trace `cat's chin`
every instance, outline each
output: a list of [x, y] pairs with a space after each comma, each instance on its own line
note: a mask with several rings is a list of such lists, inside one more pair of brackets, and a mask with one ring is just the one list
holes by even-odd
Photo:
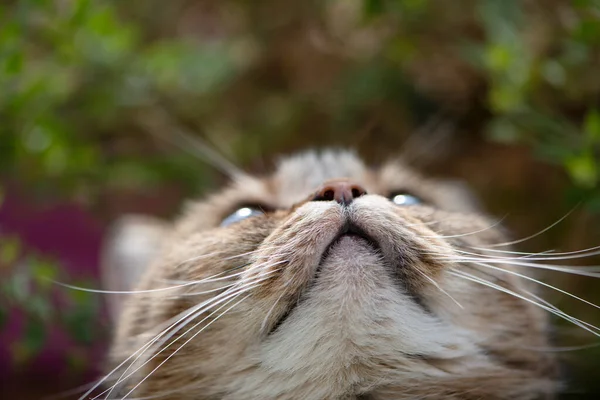
[[378, 254], [380, 251], [378, 245], [372, 239], [352, 233], [346, 233], [337, 238], [330, 246], [328, 250], [328, 254], [335, 254], [343, 259], [347, 258], [349, 262], [355, 260], [356, 256], [365, 253], [365, 252]]

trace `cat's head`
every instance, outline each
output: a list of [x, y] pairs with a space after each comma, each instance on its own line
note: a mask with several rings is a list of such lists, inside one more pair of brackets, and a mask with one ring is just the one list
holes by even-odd
[[[484, 217], [461, 185], [422, 178], [397, 161], [368, 169], [355, 155], [345, 152], [309, 152], [285, 159], [271, 176], [242, 178], [204, 200], [192, 203], [174, 225], [147, 224], [143, 227], [120, 229], [109, 246], [107, 268], [109, 281], [135, 289], [122, 306], [114, 304], [118, 318], [107, 388], [114, 386], [111, 396], [205, 399], [299, 399], [360, 398], [369, 399], [434, 398], [534, 399], [552, 395], [556, 388], [553, 362], [542, 349], [547, 348], [547, 318], [528, 276], [515, 262], [504, 261], [496, 246], [508, 241], [496, 221]], [[115, 268], [123, 258], [130, 260]]]

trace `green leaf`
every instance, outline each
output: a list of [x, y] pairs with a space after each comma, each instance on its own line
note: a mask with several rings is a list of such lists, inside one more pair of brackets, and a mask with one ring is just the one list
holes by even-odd
[[568, 158], [565, 162], [565, 165], [573, 181], [580, 186], [590, 188], [596, 185], [598, 178], [598, 172], [596, 162], [592, 154], [590, 153], [585, 153]]
[[508, 39], [512, 39], [517, 30], [517, 26], [522, 22], [523, 18], [520, 2], [516, 0], [505, 0], [501, 1], [493, 0], [482, 0], [477, 2], [477, 7], [478, 15], [482, 21], [488, 37], [492, 41], [504, 41]]
[[564, 68], [558, 61], [554, 60], [547, 60], [541, 67], [541, 72], [546, 81], [553, 85], [557, 87], [561, 87], [565, 84], [567, 76]]
[[583, 128], [586, 138], [590, 144], [595, 143], [600, 143], [600, 113], [597, 109], [593, 108], [587, 112], [584, 122]]
[[34, 319], [30, 319], [27, 324], [21, 343], [24, 347], [29, 357], [33, 357], [38, 354], [43, 347], [46, 340], [46, 328], [41, 320]]
[[69, 351], [66, 355], [66, 361], [69, 366], [71, 370], [79, 372], [81, 371], [85, 371], [85, 368], [89, 366], [90, 360], [87, 358], [85, 353], [78, 349], [74, 348]]
[[8, 56], [4, 62], [4, 72], [8, 75], [15, 75], [20, 73], [23, 69], [24, 59], [23, 54], [19, 52], [15, 52]]
[[381, 15], [384, 12], [385, 8], [384, 0], [363, 0], [363, 13], [366, 18], [370, 18]]
[[53, 283], [52, 281], [55, 280], [58, 274], [58, 267], [50, 261], [44, 260], [35, 260], [32, 264], [32, 272], [34, 281], [36, 284], [39, 291], [46, 292], [52, 287]]
[[509, 47], [503, 44], [496, 44], [488, 47], [485, 54], [487, 66], [494, 72], [502, 72], [507, 70], [511, 65], [513, 61], [514, 57]]
[[26, 303], [24, 305], [26, 311], [30, 314], [30, 318], [34, 318], [41, 321], [49, 320], [52, 314], [52, 304], [50, 298], [44, 297], [38, 295], [34, 295], [27, 299]]
[[3, 304], [0, 304], [0, 330], [2, 330], [7, 322], [9, 314], [8, 310], [5, 308]]
[[31, 292], [30, 283], [30, 277], [27, 270], [23, 268], [18, 268], [8, 280], [8, 284], [6, 288], [9, 296], [13, 299], [19, 304], [24, 304], [27, 300]]
[[521, 110], [524, 106], [525, 101], [523, 92], [517, 87], [509, 85], [498, 85], [493, 87], [489, 92], [489, 100], [491, 108], [498, 113], [502, 113], [515, 112]]
[[95, 320], [96, 322], [95, 314], [83, 309], [77, 309], [66, 316], [65, 320], [66, 328], [71, 337], [76, 341], [83, 344], [88, 344], [93, 342], [97, 334]]
[[573, 35], [575, 39], [586, 44], [590, 45], [594, 45], [600, 43], [600, 24], [597, 18], [596, 18], [581, 21], [577, 27]]
[[520, 138], [520, 134], [516, 126], [512, 122], [505, 118], [497, 118], [487, 125], [486, 132], [489, 139], [502, 143], [516, 143]]
[[19, 239], [15, 237], [6, 237], [4, 238], [0, 238], [0, 263], [4, 265], [9, 265], [16, 261], [18, 257], [21, 252], [21, 245]]

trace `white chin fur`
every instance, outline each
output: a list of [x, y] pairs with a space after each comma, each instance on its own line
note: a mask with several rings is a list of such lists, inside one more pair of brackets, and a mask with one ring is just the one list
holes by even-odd
[[465, 334], [430, 315], [412, 300], [391, 277], [380, 256], [371, 245], [359, 237], [342, 237], [323, 262], [315, 282], [286, 320], [261, 348], [261, 362], [270, 369], [288, 373], [301, 372], [304, 377], [310, 379], [321, 379], [339, 374], [346, 375], [346, 370], [359, 364], [371, 367], [381, 365], [397, 365], [411, 356], [446, 358], [461, 356], [475, 351]]

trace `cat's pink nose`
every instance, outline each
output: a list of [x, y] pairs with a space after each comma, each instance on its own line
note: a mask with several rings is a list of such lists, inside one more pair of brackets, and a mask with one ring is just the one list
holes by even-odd
[[342, 205], [349, 205], [354, 199], [366, 194], [366, 190], [360, 185], [348, 179], [334, 179], [324, 183], [316, 192], [313, 198], [313, 201], [335, 201]]

